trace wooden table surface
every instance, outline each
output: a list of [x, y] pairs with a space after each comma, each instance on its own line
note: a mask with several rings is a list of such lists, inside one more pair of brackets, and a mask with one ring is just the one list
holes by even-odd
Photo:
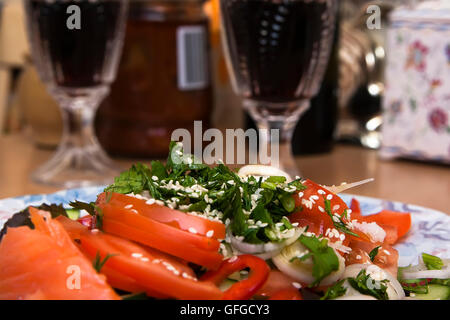
[[[303, 176], [309, 178], [322, 184], [329, 185], [355, 181], [371, 177], [375, 178], [374, 182], [351, 190], [351, 193], [361, 195], [405, 202], [432, 208], [450, 214], [450, 168], [446, 166], [408, 161], [384, 161], [379, 159], [376, 151], [363, 149], [358, 147], [339, 145], [329, 154], [296, 157]], [[28, 139], [21, 135], [0, 136], [0, 199], [27, 194], [56, 192], [57, 188], [39, 185], [30, 181], [29, 176], [32, 170], [47, 160], [54, 151], [37, 149]], [[126, 168], [132, 164], [134, 160], [119, 160], [118, 164]]]

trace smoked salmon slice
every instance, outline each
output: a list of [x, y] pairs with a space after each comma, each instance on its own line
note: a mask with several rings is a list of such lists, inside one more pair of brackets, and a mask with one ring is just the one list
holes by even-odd
[[38, 210], [30, 207], [29, 211], [35, 230], [25, 226], [9, 229], [0, 244], [0, 299], [39, 299], [62, 300], [116, 300], [120, 298], [106, 282], [105, 276], [96, 272], [91, 263], [79, 250], [72, 241], [70, 237], [61, 224], [50, 217], [48, 212]]

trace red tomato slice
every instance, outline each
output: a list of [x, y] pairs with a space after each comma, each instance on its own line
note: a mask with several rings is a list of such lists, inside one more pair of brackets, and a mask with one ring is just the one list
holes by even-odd
[[184, 231], [179, 229], [132, 212], [132, 211], [108, 204], [102, 207], [103, 220], [114, 220], [122, 223], [132, 228], [135, 228], [144, 231], [154, 238], [158, 238], [161, 241], [165, 241], [169, 244], [175, 244], [180, 242], [184, 245], [193, 246], [204, 250], [213, 251], [217, 251], [220, 245], [219, 241], [189, 232]]
[[[136, 280], [117, 271], [105, 264], [101, 269], [101, 273], [105, 275], [109, 284], [114, 288], [133, 293], [146, 292], [147, 296], [158, 298], [167, 298], [168, 296], [140, 285]], [[88, 231], [89, 228], [79, 222], [75, 221], [63, 216], [60, 216], [54, 219], [61, 223], [72, 239], [78, 244], [82, 234]], [[168, 256], [153, 249], [141, 247], [141, 249], [136, 251], [141, 252], [143, 250], [152, 254], [156, 258], [164, 260], [176, 260], [176, 258]], [[181, 261], [174, 263], [177, 268], [188, 275], [194, 277], [194, 272]], [[90, 256], [79, 244], [78, 247], [92, 262], [96, 257], [94, 256]], [[139, 246], [133, 243], [132, 246]], [[98, 235], [100, 238], [101, 234]], [[121, 239], [125, 241], [127, 240]]]
[[[331, 229], [335, 228], [332, 219], [325, 211], [325, 198], [330, 202], [330, 207], [332, 214], [338, 214], [340, 217], [348, 208], [344, 201], [340, 197], [321, 186], [315, 183], [310, 180], [306, 180], [303, 184], [308, 188], [293, 196], [297, 207], [301, 206], [302, 210], [294, 213], [289, 216], [290, 222], [298, 222], [300, 226], [309, 226], [308, 231], [312, 232], [318, 235], [325, 235], [327, 229]], [[349, 235], [345, 233], [345, 239], [342, 244], [347, 245], [349, 241]], [[330, 237], [330, 241], [334, 242], [340, 240], [338, 237]], [[348, 222], [348, 220], [344, 217], [343, 221]]]
[[404, 236], [411, 228], [411, 217], [410, 213], [397, 212], [388, 210], [384, 210], [378, 213], [366, 216], [362, 216], [360, 219], [367, 222], [375, 222], [380, 225], [386, 225], [394, 227], [397, 229], [397, 237], [400, 238]]
[[271, 270], [269, 274], [268, 278], [264, 285], [256, 294], [256, 296], [268, 297], [272, 297], [279, 292], [282, 291], [293, 289], [296, 291], [299, 291], [292, 285], [298, 281], [277, 270]]
[[250, 299], [265, 283], [268, 277], [270, 269], [266, 262], [260, 258], [252, 255], [244, 254], [225, 260], [221, 265], [218, 270], [210, 271], [203, 275], [201, 279], [207, 281], [211, 281], [218, 285], [226, 279], [231, 274], [246, 268], [250, 268], [249, 277], [234, 284], [227, 290], [223, 293], [222, 300], [243, 300]]
[[223, 260], [223, 256], [216, 251], [204, 250], [174, 238], [161, 237], [161, 234], [144, 231], [142, 229], [134, 228], [112, 219], [103, 219], [103, 229], [107, 232], [148, 246], [170, 254], [183, 259], [211, 269], [217, 269]]
[[359, 201], [357, 199], [353, 198], [352, 197], [350, 208], [351, 209], [353, 214], [355, 215], [359, 215], [361, 214], [361, 210]]
[[157, 204], [147, 204], [145, 200], [130, 196], [118, 193], [113, 193], [109, 195], [110, 199], [106, 202], [106, 194], [103, 193], [98, 196], [97, 203], [100, 207], [104, 206], [107, 203], [115, 207], [134, 209], [141, 215], [162, 223], [178, 228], [185, 231], [192, 229], [196, 230], [197, 234], [205, 236], [210, 235], [211, 238], [216, 239], [225, 239], [225, 225], [219, 221], [215, 221], [192, 215]]
[[177, 260], [165, 255], [163, 258], [157, 253], [153, 251], [144, 249], [127, 240], [98, 232], [94, 233], [87, 231], [82, 233], [80, 239], [83, 250], [90, 256], [100, 255], [102, 260], [109, 254], [115, 254], [106, 261], [105, 266], [112, 269], [125, 276], [134, 279], [141, 286], [150, 290], [172, 297], [180, 299], [219, 299], [222, 295], [221, 291], [211, 282], [199, 281], [192, 276], [186, 273], [186, 266], [181, 265]]
[[369, 254], [373, 249], [379, 246], [378, 253], [375, 257], [373, 264], [377, 265], [381, 268], [390, 272], [393, 276], [397, 277], [398, 263], [398, 253], [396, 249], [389, 245], [385, 243], [384, 244], [378, 243], [373, 243], [356, 239], [351, 241], [350, 246], [352, 248], [352, 252], [351, 252], [345, 257], [347, 265], [355, 263], [372, 263], [370, 259]]
[[285, 289], [277, 292], [268, 299], [270, 300], [303, 300], [303, 297], [299, 291], [294, 288], [290, 289]]
[[139, 293], [146, 292], [147, 296], [155, 298], [164, 299], [169, 298], [169, 296], [160, 293], [154, 290], [152, 290], [141, 285], [134, 279], [128, 276], [124, 275], [105, 265], [101, 268], [101, 273], [105, 275], [107, 279], [108, 284], [114, 288], [122, 290], [131, 293]]
[[383, 228], [386, 233], [386, 236], [384, 240], [384, 243], [391, 245], [396, 243], [398, 239], [398, 231], [397, 227], [390, 225], [382, 224], [377, 222], [378, 225], [382, 228]]
[[[215, 269], [221, 264], [224, 257], [217, 252], [219, 245], [218, 241], [179, 230], [175, 228], [165, 225], [163, 229], [158, 228], [159, 223], [147, 218], [128, 212], [121, 214], [119, 209], [119, 218], [115, 213], [111, 214], [107, 205], [102, 211], [104, 215], [103, 222], [103, 229], [107, 232], [132, 240], [173, 255], [194, 263], [210, 268]], [[80, 233], [87, 229], [86, 227], [77, 222], [62, 216], [57, 218], [64, 226], [73, 239], [79, 239]], [[193, 238], [204, 243], [212, 242], [215, 245], [213, 247], [203, 244], [200, 247], [196, 246], [188, 240]], [[146, 226], [146, 222], [153, 226], [153, 228], [143, 230], [135, 226]], [[132, 218], [137, 218], [140, 220], [146, 220], [145, 222], [139, 221], [136, 223], [126, 223]], [[170, 230], [166, 234], [162, 233], [167, 231], [166, 229]]]

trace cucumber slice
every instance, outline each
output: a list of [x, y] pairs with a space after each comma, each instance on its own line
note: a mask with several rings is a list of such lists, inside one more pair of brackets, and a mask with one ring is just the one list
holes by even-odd
[[448, 286], [441, 285], [437, 284], [430, 284], [428, 287], [428, 293], [424, 294], [420, 294], [416, 293], [413, 297], [416, 299], [423, 300], [450, 300], [450, 287]]

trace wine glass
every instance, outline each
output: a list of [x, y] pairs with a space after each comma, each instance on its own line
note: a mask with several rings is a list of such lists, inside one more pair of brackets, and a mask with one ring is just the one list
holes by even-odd
[[234, 90], [244, 98], [244, 107], [256, 123], [259, 129], [279, 129], [279, 139], [270, 140], [271, 134], [263, 138], [264, 150], [271, 150], [270, 144], [278, 144], [280, 157], [271, 159], [273, 165], [277, 165], [293, 177], [299, 174], [292, 152], [291, 145], [293, 130], [300, 117], [309, 107], [310, 99], [318, 92], [328, 61], [331, 50], [338, 4], [338, 0], [220, 0], [222, 35], [228, 69], [230, 71]]
[[25, 0], [25, 6], [28, 34], [31, 45], [32, 56], [40, 76], [51, 94], [60, 105], [64, 127], [60, 145], [52, 158], [32, 173], [32, 178], [35, 182], [67, 188], [108, 183], [119, 170], [100, 146], [95, 135], [93, 123], [96, 110], [99, 104], [109, 91], [109, 86], [115, 78], [118, 63], [121, 55], [128, 4], [128, 0]]

